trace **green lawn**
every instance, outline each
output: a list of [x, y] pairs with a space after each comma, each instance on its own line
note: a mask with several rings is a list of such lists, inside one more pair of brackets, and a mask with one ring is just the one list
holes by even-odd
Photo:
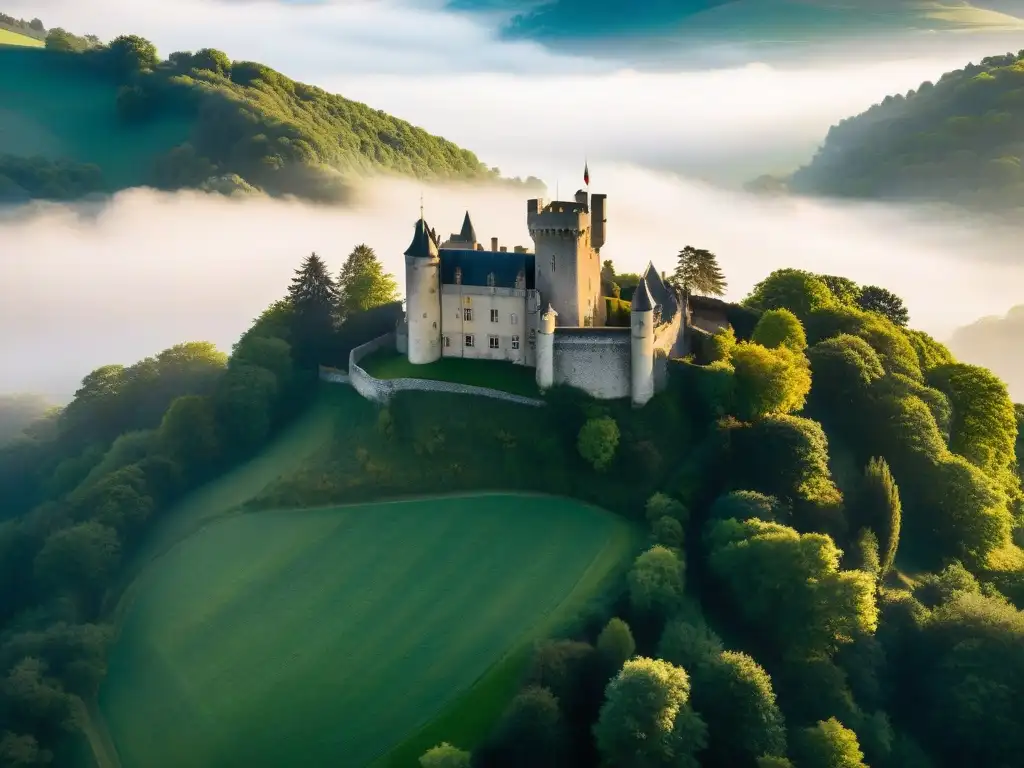
[[475, 360], [465, 358], [445, 357], [433, 363], [422, 365], [411, 365], [405, 356], [392, 349], [384, 348], [361, 360], [360, 366], [372, 376], [383, 379], [408, 378], [429, 379], [491, 388], [529, 397], [539, 397], [539, 392], [536, 383], [536, 374], [533, 368], [502, 361]]
[[308, 766], [411, 765], [426, 746], [444, 738], [465, 742], [480, 737], [481, 713], [498, 713], [512, 690], [525, 643], [574, 615], [635, 548], [633, 530], [618, 517], [578, 502], [558, 498], [498, 494], [411, 500], [314, 510], [261, 512], [229, 517], [202, 528], [143, 571], [125, 615], [99, 701], [124, 766]]
[[28, 47], [35, 47], [40, 48], [44, 46], [44, 41], [6, 29], [0, 27], [0, 45]]

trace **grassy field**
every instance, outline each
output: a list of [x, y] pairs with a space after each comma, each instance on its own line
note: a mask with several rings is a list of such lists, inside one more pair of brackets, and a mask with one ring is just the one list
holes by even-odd
[[166, 118], [134, 126], [126, 126], [118, 120], [116, 110], [116, 85], [99, 79], [87, 71], [69, 66], [51, 52], [18, 48], [0, 48], [0, 153], [24, 156], [40, 155], [53, 159], [66, 159], [100, 166], [108, 187], [117, 188], [142, 184], [147, 180], [155, 157], [187, 139], [192, 128], [188, 119]]
[[[480, 734], [460, 732], [460, 723], [483, 711], [501, 711], [525, 643], [575, 613], [635, 547], [632, 529], [615, 516], [578, 502], [548, 497], [480, 495], [403, 501], [328, 509], [263, 512], [231, 517], [202, 528], [143, 572], [123, 621], [100, 703], [124, 766], [244, 766], [409, 765], [428, 743], [443, 738], [464, 741]], [[429, 726], [448, 723], [452, 733]]]
[[462, 358], [445, 357], [433, 363], [422, 365], [410, 365], [407, 358], [393, 349], [384, 348], [364, 358], [360, 366], [372, 376], [383, 379], [407, 378], [430, 379], [490, 388], [530, 397], [537, 397], [539, 393], [536, 383], [535, 369], [502, 361], [485, 361]]
[[42, 48], [44, 45], [44, 41], [3, 28], [0, 28], [0, 46], [12, 46]]

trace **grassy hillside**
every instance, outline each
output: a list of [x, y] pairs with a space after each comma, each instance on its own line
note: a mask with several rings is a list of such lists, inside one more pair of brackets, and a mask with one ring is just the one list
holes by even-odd
[[579, 577], [594, 568], [591, 590], [633, 550], [628, 527], [619, 519], [572, 501], [492, 495], [241, 516], [210, 526], [171, 552], [148, 574], [124, 622], [100, 701], [125, 766], [235, 765], [276, 766], [295, 763], [297, 753], [305, 765], [367, 765], [441, 712], [509, 650], [533, 636], [542, 619], [559, 619]]
[[0, 27], [0, 46], [10, 46], [33, 47], [40, 48], [44, 46], [44, 41], [37, 38], [31, 37], [12, 30]]
[[813, 161], [793, 175], [789, 186], [798, 192], [842, 197], [918, 199], [951, 202], [973, 208], [1019, 213], [1024, 206], [1024, 52], [987, 58], [902, 95], [889, 96], [864, 113], [834, 125]]
[[32, 50], [0, 47], [0, 135], [4, 136], [0, 166], [0, 199], [48, 198], [69, 200], [89, 192], [108, 192], [143, 184], [166, 189], [197, 188], [259, 189], [275, 195], [292, 194], [316, 200], [343, 199], [350, 179], [370, 173], [393, 173], [421, 178], [449, 178], [498, 181], [498, 173], [484, 166], [473, 153], [363, 104], [294, 81], [254, 62], [231, 62], [224, 53], [207, 49], [196, 54], [175, 53], [163, 61], [148, 42], [129, 36], [85, 51]]

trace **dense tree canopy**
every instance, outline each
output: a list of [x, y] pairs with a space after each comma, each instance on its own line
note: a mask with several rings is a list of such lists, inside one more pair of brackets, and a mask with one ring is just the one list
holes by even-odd
[[[319, 201], [348, 200], [354, 179], [381, 171], [427, 179], [460, 179], [542, 187], [540, 180], [501, 179], [499, 170], [487, 167], [470, 151], [364, 104], [295, 81], [257, 62], [233, 61], [224, 52], [210, 48], [172, 53], [164, 61], [152, 43], [137, 35], [121, 35], [105, 46], [93, 36], [80, 37], [58, 28], [47, 34], [46, 46], [56, 55], [74, 54], [73, 58], [47, 61], [56, 78], [86, 77], [111, 84], [112, 106], [126, 124], [174, 125], [184, 120], [192, 123], [187, 142], [168, 145], [152, 157], [152, 167], [140, 168], [136, 182], [166, 189], [199, 188], [221, 191], [223, 179], [237, 179], [224, 190], [255, 189], [274, 195], [293, 195]], [[0, 158], [0, 201], [28, 198], [74, 199], [92, 192], [114, 192], [114, 181], [103, 176], [107, 169], [62, 160], [57, 162], [21, 157]], [[26, 52], [5, 49], [0, 52], [0, 78], [8, 67], [17, 71]], [[137, 132], [125, 132], [124, 141], [136, 141]], [[169, 129], [164, 132], [169, 138], [181, 132]], [[36, 58], [25, 65], [39, 66]]]
[[912, 198], [943, 201], [991, 211], [1019, 212], [1024, 203], [1024, 148], [1020, 141], [1020, 128], [1024, 121], [1024, 52], [988, 57], [903, 94], [891, 95], [861, 114], [834, 125], [812, 163], [801, 169], [790, 179], [790, 187], [800, 192], [859, 198]]

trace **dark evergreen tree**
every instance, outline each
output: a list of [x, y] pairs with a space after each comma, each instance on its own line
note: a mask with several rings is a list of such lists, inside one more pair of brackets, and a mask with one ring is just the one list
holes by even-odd
[[338, 300], [338, 289], [324, 262], [315, 252], [302, 262], [289, 288], [288, 297], [293, 308], [291, 334], [294, 357], [297, 367], [309, 369], [314, 368], [323, 360], [333, 339], [335, 327], [335, 312]]
[[726, 280], [718, 264], [716, 255], [705, 249], [699, 249], [692, 246], [685, 246], [679, 254], [677, 266], [670, 280], [688, 294], [693, 293], [710, 296], [720, 296], [724, 295], [727, 284]]

